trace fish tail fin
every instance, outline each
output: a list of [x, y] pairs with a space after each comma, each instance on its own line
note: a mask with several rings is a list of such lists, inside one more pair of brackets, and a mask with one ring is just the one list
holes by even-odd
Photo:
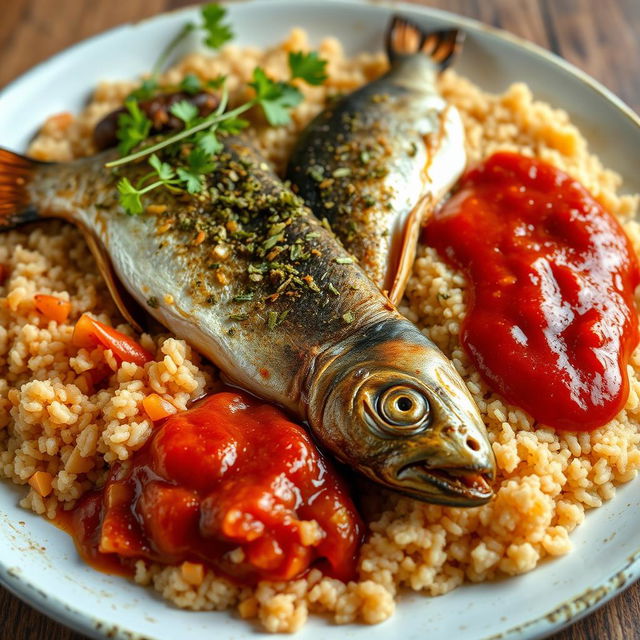
[[41, 217], [35, 205], [30, 198], [28, 187], [38, 168], [42, 163], [0, 147], [0, 232], [8, 230], [20, 225], [37, 220]]
[[411, 21], [396, 14], [391, 20], [386, 35], [386, 47], [388, 58], [392, 62], [400, 56], [415, 54], [421, 51], [431, 58], [438, 66], [440, 70], [444, 70], [451, 62], [462, 46], [464, 39], [464, 34], [461, 30], [453, 29], [427, 32]]

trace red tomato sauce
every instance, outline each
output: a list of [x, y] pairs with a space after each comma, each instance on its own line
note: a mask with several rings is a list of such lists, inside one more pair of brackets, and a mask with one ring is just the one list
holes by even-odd
[[110, 570], [113, 558], [126, 567], [141, 558], [166, 564], [198, 561], [235, 580], [249, 584], [260, 579], [285, 580], [301, 575], [313, 564], [330, 575], [345, 580], [353, 578], [364, 527], [342, 481], [317, 450], [303, 428], [289, 421], [281, 411], [235, 390], [213, 394], [189, 410], [165, 419], [144, 447], [128, 461], [115, 464], [103, 489], [84, 496], [63, 525], [71, 532], [83, 557], [92, 565]]
[[522, 407], [540, 423], [567, 430], [592, 430], [612, 420], [625, 405], [629, 389], [626, 366], [638, 340], [638, 321], [633, 292], [639, 281], [638, 263], [630, 242], [618, 222], [575, 180], [547, 163], [512, 153], [497, 153], [463, 177], [459, 190], [432, 219], [425, 229], [425, 241], [452, 265], [464, 271], [471, 283], [467, 314], [461, 329], [462, 343], [488, 385], [512, 403]]

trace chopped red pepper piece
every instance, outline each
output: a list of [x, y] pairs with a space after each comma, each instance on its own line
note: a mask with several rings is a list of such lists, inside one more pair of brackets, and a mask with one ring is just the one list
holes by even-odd
[[73, 344], [78, 347], [92, 349], [99, 345], [111, 350], [120, 361], [131, 362], [141, 366], [154, 359], [153, 355], [130, 337], [95, 319], [85, 313], [80, 318], [76, 324], [72, 339]]
[[63, 300], [55, 296], [44, 294], [34, 295], [35, 309], [47, 319], [55, 321], [59, 324], [64, 323], [67, 319], [71, 310], [71, 302]]

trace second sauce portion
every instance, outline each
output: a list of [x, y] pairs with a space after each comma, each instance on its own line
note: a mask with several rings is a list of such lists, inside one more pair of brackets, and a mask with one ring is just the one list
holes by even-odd
[[291, 423], [281, 411], [237, 390], [213, 394], [190, 409], [165, 419], [142, 449], [129, 460], [115, 464], [103, 489], [84, 495], [64, 526], [71, 532], [82, 555], [92, 564], [116, 572], [120, 565], [131, 566], [137, 558], [165, 564], [202, 563], [239, 582], [252, 583], [260, 579], [288, 580], [301, 575], [313, 564], [332, 576], [345, 580], [353, 579], [363, 526], [343, 482], [317, 450], [301, 426]]
[[638, 340], [638, 321], [633, 292], [640, 280], [637, 259], [629, 240], [617, 220], [598, 203], [579, 182], [546, 163], [513, 153], [497, 153], [464, 177], [457, 192], [426, 226], [424, 240], [451, 264], [465, 272], [471, 283], [467, 314], [461, 332], [462, 343], [489, 386], [531, 414], [540, 423], [567, 430], [591, 430], [610, 422], [625, 405], [629, 388], [626, 366]]

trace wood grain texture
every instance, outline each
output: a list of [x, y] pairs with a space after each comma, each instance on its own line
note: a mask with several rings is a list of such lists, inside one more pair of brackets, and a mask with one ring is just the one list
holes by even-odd
[[[557, 53], [598, 79], [637, 111], [640, 111], [640, 0], [412, 0], [475, 18], [510, 31]], [[0, 25], [0, 88], [32, 66], [73, 43], [124, 22], [138, 20], [159, 12], [190, 4], [191, 0], [54, 0], [2, 0], [2, 19]], [[552, 640], [640, 640], [640, 586], [636, 584], [590, 616], [554, 636]], [[55, 623], [24, 604], [0, 587], [0, 640], [84, 640], [81, 636]]]

